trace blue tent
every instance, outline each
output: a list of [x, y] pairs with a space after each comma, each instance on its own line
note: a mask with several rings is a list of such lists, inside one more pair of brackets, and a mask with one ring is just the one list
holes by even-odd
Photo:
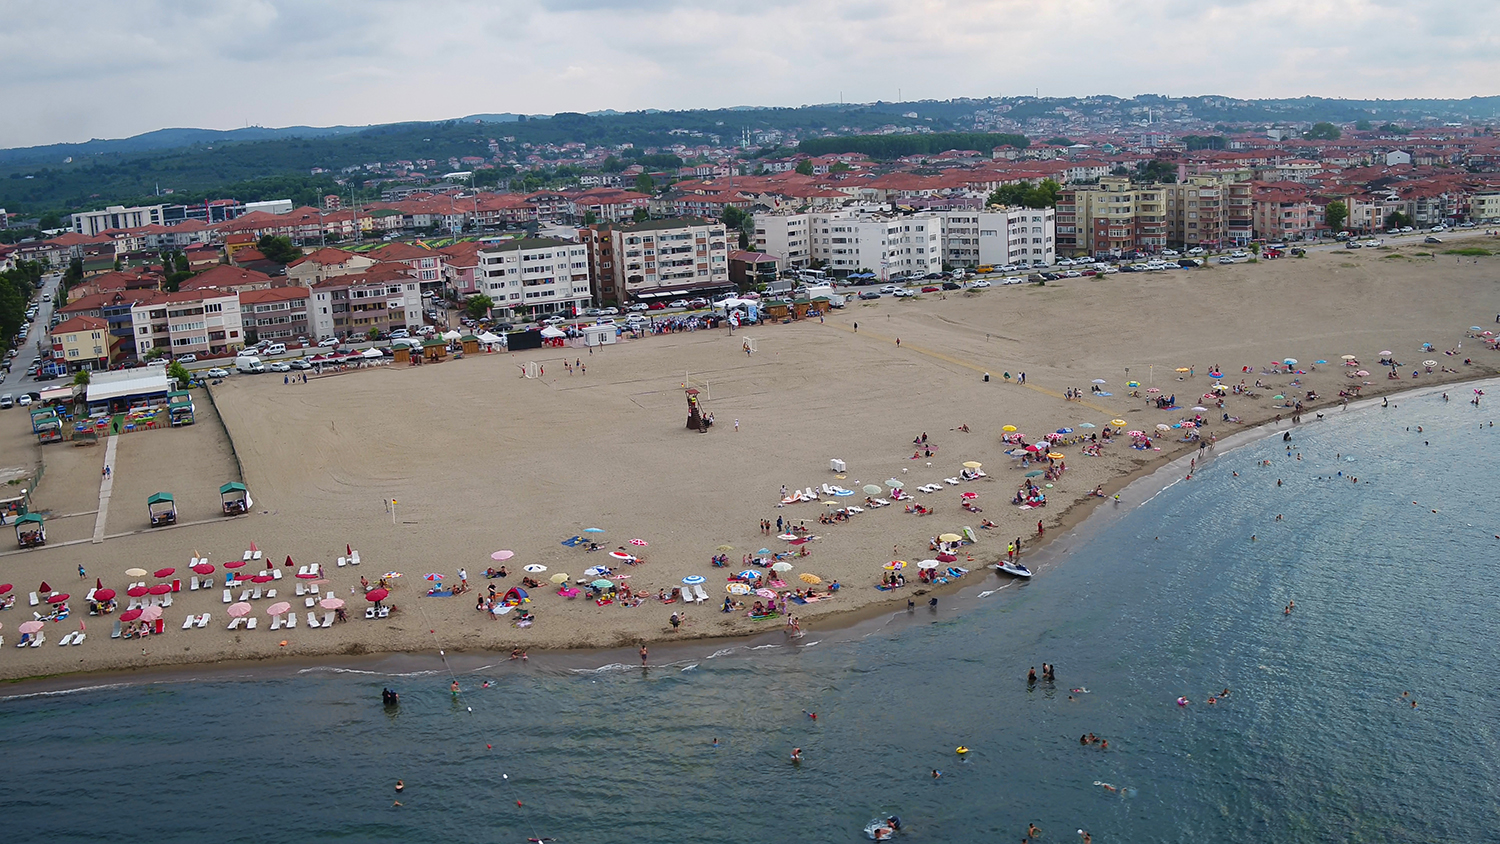
[[504, 600], [509, 601], [513, 600], [520, 601], [525, 601], [529, 599], [529, 596], [525, 590], [520, 587], [513, 587], [504, 594]]

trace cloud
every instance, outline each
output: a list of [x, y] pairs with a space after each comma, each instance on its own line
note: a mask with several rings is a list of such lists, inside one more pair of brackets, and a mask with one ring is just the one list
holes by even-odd
[[1242, 96], [1459, 97], [1497, 93], [1485, 87], [1500, 76], [1499, 4], [1457, 4], [1432, 0], [944, 0], [773, 0], [729, 5], [673, 0], [207, 0], [119, 0], [66, 16], [38, 3], [7, 11], [0, 47], [8, 62], [0, 93], [13, 108], [0, 130], [0, 147], [121, 136], [167, 126], [330, 125], [447, 118], [475, 112], [542, 112], [883, 100], [1041, 93], [1055, 95], [1163, 93]]

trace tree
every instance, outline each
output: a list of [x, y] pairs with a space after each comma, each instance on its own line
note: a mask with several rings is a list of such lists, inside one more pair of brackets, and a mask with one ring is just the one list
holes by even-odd
[[1048, 139], [1046, 143], [1053, 146], [1064, 146], [1064, 147], [1073, 145], [1074, 141], [1066, 137], [1060, 136]]
[[173, 360], [166, 368], [166, 374], [172, 379], [176, 381], [179, 387], [185, 389], [192, 379], [191, 373], [181, 361]]
[[730, 230], [738, 232], [738, 248], [747, 250], [754, 231], [754, 222], [752, 214], [732, 205], [726, 205], [721, 220]]
[[1410, 216], [1400, 211], [1393, 211], [1384, 218], [1385, 229], [1389, 231], [1412, 225], [1412, 220]]
[[597, 213], [591, 210], [585, 211], [584, 220], [584, 226], [592, 226], [598, 222], [598, 217]]
[[287, 264], [303, 256], [302, 252], [287, 236], [262, 235], [257, 242], [257, 249], [268, 259], [283, 264]]
[[1341, 132], [1338, 127], [1331, 123], [1327, 122], [1318, 122], [1313, 125], [1311, 129], [1304, 133], [1304, 138], [1316, 140], [1338, 140], [1341, 136]]
[[851, 166], [841, 161], [833, 164], [830, 168], [830, 174], [840, 174], [852, 171]]
[[72, 384], [76, 386], [87, 386], [90, 381], [90, 371], [86, 369], [81, 369], [73, 375]]
[[1324, 214], [1326, 223], [1331, 231], [1341, 231], [1348, 216], [1347, 206], [1343, 201], [1333, 200], [1326, 205]]
[[632, 214], [632, 219], [634, 223], [642, 223], [649, 220], [649, 213], [646, 208], [637, 207]]
[[1355, 127], [1356, 131], [1370, 131], [1372, 127], [1371, 121], [1365, 119], [1361, 119], [1356, 122]]
[[488, 316], [490, 310], [494, 305], [493, 299], [485, 294], [476, 294], [468, 299], [465, 304], [465, 312], [473, 319], [478, 320]]
[[1176, 166], [1170, 162], [1163, 159], [1155, 159], [1138, 166], [1136, 176], [1137, 180], [1152, 183], [1176, 183]]
[[636, 176], [634, 186], [636, 191], [640, 193], [651, 194], [655, 193], [655, 188], [654, 181], [650, 175], [646, 173], [641, 173]]
[[810, 159], [804, 159], [795, 166], [795, 172], [807, 176], [812, 176], [814, 173], [813, 165]]
[[1031, 208], [1040, 208], [1055, 207], [1061, 187], [1055, 180], [1046, 179], [1036, 186], [1026, 182], [1002, 186], [992, 193], [986, 202], [991, 205], [997, 205], [1009, 207], [1016, 206]]

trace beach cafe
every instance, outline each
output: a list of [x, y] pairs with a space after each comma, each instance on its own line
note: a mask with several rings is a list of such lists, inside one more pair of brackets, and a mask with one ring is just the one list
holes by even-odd
[[19, 547], [24, 548], [44, 546], [46, 542], [46, 537], [43, 518], [37, 513], [28, 513], [19, 517], [15, 523], [15, 528]]
[[224, 515], [232, 516], [246, 513], [253, 503], [249, 495], [247, 487], [242, 483], [236, 482], [229, 482], [220, 487], [221, 503], [222, 511]]
[[97, 412], [121, 413], [135, 407], [164, 403], [169, 393], [169, 380], [164, 367], [146, 367], [134, 369], [93, 373], [86, 390], [86, 401], [91, 414]]
[[174, 498], [170, 492], [158, 492], [148, 497], [148, 513], [151, 527], [175, 524], [177, 515]]

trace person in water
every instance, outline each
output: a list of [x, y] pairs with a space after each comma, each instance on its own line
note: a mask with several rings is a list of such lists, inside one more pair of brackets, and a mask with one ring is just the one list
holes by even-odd
[[802, 759], [800, 747], [795, 747], [791, 754], [790, 759], [795, 763], [800, 763]]

